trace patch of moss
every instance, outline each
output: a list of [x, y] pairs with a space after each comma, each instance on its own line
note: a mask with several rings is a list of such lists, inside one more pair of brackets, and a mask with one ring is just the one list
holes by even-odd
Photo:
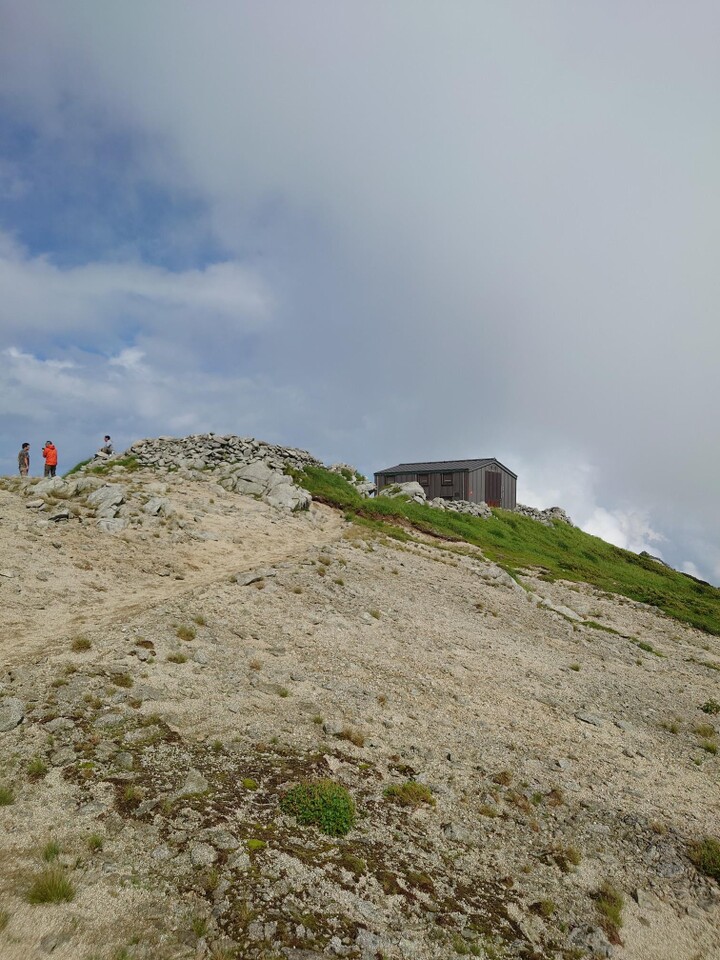
[[354, 801], [345, 787], [325, 778], [313, 782], [302, 782], [290, 789], [281, 799], [280, 806], [283, 812], [295, 817], [301, 824], [316, 826], [330, 836], [345, 836], [355, 823], [356, 813]]

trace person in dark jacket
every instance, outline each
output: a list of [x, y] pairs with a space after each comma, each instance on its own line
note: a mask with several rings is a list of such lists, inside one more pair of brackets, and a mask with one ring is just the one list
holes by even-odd
[[18, 464], [20, 476], [27, 476], [29, 472], [30, 462], [29, 450], [30, 444], [26, 442], [23, 443], [18, 455]]

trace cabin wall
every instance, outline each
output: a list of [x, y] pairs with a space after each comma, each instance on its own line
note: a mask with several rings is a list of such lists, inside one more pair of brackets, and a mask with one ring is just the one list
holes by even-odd
[[501, 478], [500, 505], [503, 509], [514, 510], [516, 505], [516, 478], [496, 464], [488, 464], [476, 470], [469, 472], [469, 493], [467, 499], [473, 502], [479, 503], [485, 501], [486, 482], [485, 478], [487, 473], [499, 473]]
[[[429, 501], [436, 498], [458, 500], [467, 499], [466, 491], [467, 485], [466, 481], [467, 471], [447, 471], [451, 473], [452, 481], [449, 485], [442, 483], [443, 473], [439, 472], [427, 473], [428, 485], [421, 484]], [[403, 474], [391, 474], [393, 479], [388, 481], [388, 475], [376, 473], [375, 478], [378, 494], [385, 487], [396, 483], [419, 482], [418, 477], [426, 474], [411, 473]]]

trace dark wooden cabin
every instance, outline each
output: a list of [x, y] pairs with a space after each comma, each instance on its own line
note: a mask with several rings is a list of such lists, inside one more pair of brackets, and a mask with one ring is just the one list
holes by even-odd
[[490, 506], [511, 510], [515, 508], [517, 475], [494, 458], [451, 461], [403, 463], [376, 473], [374, 477], [379, 495], [384, 487], [396, 483], [417, 481], [423, 488], [429, 501], [437, 497], [450, 500], [464, 500], [479, 503], [484, 501]]

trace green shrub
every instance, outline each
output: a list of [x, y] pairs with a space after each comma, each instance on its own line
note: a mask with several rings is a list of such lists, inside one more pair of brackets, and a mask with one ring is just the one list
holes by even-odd
[[58, 867], [51, 867], [36, 876], [28, 890], [26, 896], [29, 903], [36, 905], [50, 903], [70, 902], [74, 899], [75, 893], [73, 886], [62, 869]]
[[73, 638], [71, 642], [71, 648], [73, 652], [84, 652], [91, 649], [92, 644], [90, 639], [85, 636], [80, 635]]
[[710, 699], [703, 704], [700, 708], [704, 713], [711, 715], [716, 715], [720, 713], [720, 703], [714, 699]]
[[176, 628], [176, 634], [180, 640], [191, 641], [197, 637], [197, 629], [193, 626], [182, 625]]
[[325, 833], [331, 836], [343, 836], [347, 834], [355, 822], [356, 813], [354, 801], [344, 786], [327, 779], [312, 782], [302, 782], [290, 789], [281, 799], [280, 806], [283, 812], [295, 817], [301, 824], [317, 826]]
[[398, 786], [390, 786], [385, 789], [384, 796], [388, 799], [403, 806], [414, 807], [418, 807], [424, 804], [435, 805], [435, 800], [430, 790], [426, 785], [410, 780]]
[[174, 652], [169, 654], [167, 658], [168, 661], [173, 663], [180, 664], [187, 662], [188, 658], [186, 655], [179, 652]]
[[720, 840], [708, 837], [695, 843], [691, 846], [689, 854], [690, 858], [697, 868], [707, 875], [720, 882]]

